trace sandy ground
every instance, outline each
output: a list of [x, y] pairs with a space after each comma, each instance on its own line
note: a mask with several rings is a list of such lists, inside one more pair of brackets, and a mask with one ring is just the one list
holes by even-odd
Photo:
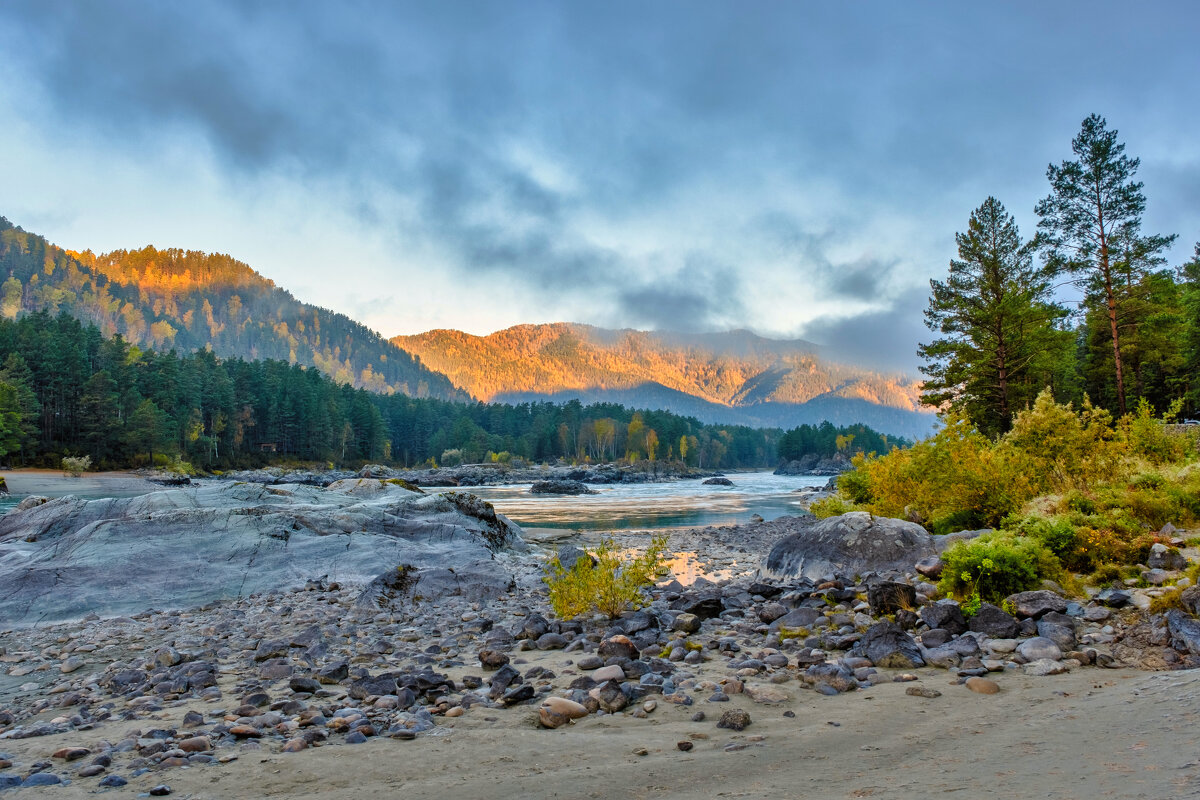
[[[902, 798], [1004, 796], [1014, 798], [1200, 798], [1200, 672], [1151, 673], [1089, 669], [1045, 679], [1013, 674], [998, 676], [1000, 695], [975, 695], [943, 673], [925, 673], [921, 685], [944, 692], [935, 699], [905, 695], [910, 683], [893, 683], [830, 698], [787, 684], [792, 701], [776, 706], [757, 705], [742, 695], [727, 703], [681, 707], [663, 703], [644, 720], [626, 716], [594, 716], [561, 730], [544, 730], [534, 726], [534, 711], [500, 711], [477, 707], [459, 719], [439, 721], [440, 734], [406, 742], [378, 738], [357, 746], [326, 746], [291, 755], [253, 749], [217, 751], [240, 755], [233, 763], [150, 773], [111, 793], [130, 797], [166, 782], [179, 798], [392, 798], [477, 797], [658, 798], [739, 797]], [[59, 746], [88, 744], [76, 734], [0, 743], [0, 750], [20, 754], [22, 761], [43, 758]], [[741, 734], [716, 728], [720, 712], [731, 707], [747, 708], [754, 722]], [[13, 796], [44, 792], [47, 797], [85, 797], [95, 793], [95, 780], [77, 780], [67, 787], [13, 792]], [[165, 710], [162, 722], [174, 726], [185, 709]], [[116, 735], [123, 723], [112, 723], [97, 734]], [[676, 744], [686, 739], [694, 743], [692, 752], [681, 752]], [[703, 723], [689, 720], [696, 709], [707, 712]]]
[[68, 477], [60, 470], [40, 469], [0, 470], [0, 476], [5, 479], [10, 494], [16, 497], [28, 495], [40, 495], [50, 497], [59, 497], [73, 494], [89, 497], [117, 497], [136, 496], [168, 488], [148, 481], [143, 478], [128, 472], [102, 472], [86, 473], [79, 477]]

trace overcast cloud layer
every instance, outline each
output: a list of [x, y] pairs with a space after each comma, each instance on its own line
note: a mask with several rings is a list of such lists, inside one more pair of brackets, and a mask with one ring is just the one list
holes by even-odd
[[1149, 202], [1145, 230], [1181, 234], [1171, 263], [1183, 261], [1200, 235], [1200, 112], [1197, 101], [1199, 6], [1193, 3], [830, 3], [584, 2], [454, 3], [68, 2], [8, 0], [0, 15], [0, 214], [67, 247], [99, 250], [152, 244], [232, 253], [304, 299], [351, 314], [387, 335], [450, 326], [481, 334], [520, 322], [571, 320], [611, 326], [690, 330], [744, 327], [769, 335], [806, 336], [858, 361], [912, 370], [929, 279], [944, 276], [956, 232], [987, 195], [995, 194], [1033, 234], [1032, 206], [1046, 192], [1045, 165], [1070, 156], [1069, 143], [1087, 113], [1104, 114], [1141, 162]]

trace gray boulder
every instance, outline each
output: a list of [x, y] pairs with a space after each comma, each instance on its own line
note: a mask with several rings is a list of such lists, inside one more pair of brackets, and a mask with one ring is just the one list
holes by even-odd
[[868, 572], [909, 571], [917, 561], [935, 554], [936, 550], [932, 538], [920, 525], [902, 520], [874, 516], [866, 512], [853, 512], [828, 518], [803, 527], [779, 541], [771, 550], [766, 563], [767, 573], [784, 578], [799, 577], [817, 581], [831, 574], [851, 576]]
[[820, 663], [809, 666], [799, 677], [801, 681], [824, 693], [841, 693], [857, 689], [858, 685], [854, 672], [843, 662], [836, 663]]
[[701, 484], [706, 485], [733, 486], [733, 482], [727, 478], [723, 477], [714, 477], [704, 480]]
[[897, 625], [889, 621], [884, 621], [871, 626], [856, 644], [852, 653], [868, 659], [877, 667], [899, 669], [911, 669], [924, 666], [924, 660], [919, 646], [913, 638]]
[[1147, 562], [1147, 566], [1152, 569], [1173, 570], [1180, 570], [1186, 568], [1187, 560], [1177, 549], [1169, 547], [1161, 543], [1156, 543], [1152, 546]]
[[1020, 592], [1006, 598], [1012, 605], [1018, 617], [1031, 618], [1037, 619], [1049, 612], [1065, 613], [1067, 609], [1067, 600], [1056, 593], [1046, 590]]
[[1061, 660], [1063, 652], [1057, 643], [1048, 638], [1038, 636], [1021, 642], [1017, 648], [1017, 652], [1029, 662], [1047, 659], [1053, 661]]
[[1077, 645], [1074, 620], [1066, 615], [1055, 612], [1049, 612], [1037, 621], [1037, 631], [1039, 636], [1054, 641], [1065, 653], [1074, 650]]
[[945, 629], [948, 633], [957, 635], [965, 632], [968, 628], [966, 620], [959, 606], [955, 604], [938, 602], [922, 607], [919, 613], [920, 618], [932, 629]]
[[1007, 639], [1016, 637], [1020, 629], [1016, 619], [1001, 609], [989, 603], [982, 603], [979, 610], [969, 621], [969, 630], [982, 633], [991, 638]]
[[1195, 655], [1200, 655], [1200, 620], [1189, 616], [1178, 609], [1169, 609], [1166, 614], [1167, 629], [1169, 633], [1171, 646], [1178, 651]]
[[304, 585], [308, 579], [323, 577], [346, 584], [368, 583], [378, 576], [382, 565], [407, 566], [418, 577], [414, 584], [429, 599], [453, 592], [483, 595], [510, 585], [513, 578], [494, 556], [505, 550], [525, 550], [519, 529], [476, 496], [458, 493], [424, 496], [372, 478], [337, 481], [326, 488], [292, 484], [224, 483], [163, 491], [136, 497], [90, 500], [67, 496], [0, 517], [0, 618], [15, 624], [67, 619], [94, 612], [104, 615], [132, 614], [153, 607], [195, 607], [217, 599]]

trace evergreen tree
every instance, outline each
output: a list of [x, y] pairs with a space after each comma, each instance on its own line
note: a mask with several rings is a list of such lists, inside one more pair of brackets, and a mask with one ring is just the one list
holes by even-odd
[[24, 358], [17, 352], [11, 352], [4, 361], [3, 369], [0, 369], [0, 381], [13, 387], [16, 394], [19, 414], [19, 440], [16, 450], [23, 456], [35, 450], [38, 434], [37, 423], [41, 408], [34, 389], [34, 376]]
[[1195, 245], [1194, 258], [1180, 268], [1181, 286], [1181, 303], [1185, 321], [1186, 337], [1183, 344], [1184, 358], [1183, 376], [1184, 382], [1183, 390], [1187, 401], [1194, 414], [1200, 409], [1200, 242]]
[[927, 327], [942, 337], [920, 347], [919, 353], [928, 363], [920, 368], [929, 378], [925, 384], [924, 403], [937, 406], [945, 404], [965, 414], [979, 430], [995, 437], [1009, 429], [1014, 414], [1028, 404], [1045, 385], [1052, 383], [1062, 362], [1066, 338], [1053, 326], [1066, 312], [1048, 301], [1050, 283], [1046, 274], [1032, 265], [1033, 242], [1022, 242], [1016, 222], [999, 201], [990, 196], [971, 214], [967, 232], [956, 234], [959, 258], [951, 260], [947, 281], [930, 280], [932, 294], [925, 314]]
[[1107, 325], [1112, 359], [1116, 410], [1123, 415], [1127, 409], [1125, 365], [1122, 354], [1122, 330], [1138, 325], [1141, 320], [1124, 306], [1145, 275], [1164, 262], [1160, 253], [1172, 243], [1175, 236], [1142, 236], [1141, 222], [1146, 203], [1142, 183], [1132, 180], [1141, 162], [1125, 155], [1125, 145], [1117, 141], [1117, 130], [1108, 130], [1104, 118], [1093, 114], [1083, 121], [1081, 130], [1071, 143], [1077, 160], [1048, 165], [1047, 174], [1052, 192], [1035, 206], [1047, 268], [1054, 274], [1068, 274], [1085, 293], [1085, 306], [1101, 308]]

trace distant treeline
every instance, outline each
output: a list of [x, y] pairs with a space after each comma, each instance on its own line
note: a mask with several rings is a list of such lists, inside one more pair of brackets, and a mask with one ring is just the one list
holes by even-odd
[[802, 425], [781, 435], [776, 446], [779, 459], [783, 461], [798, 460], [808, 454], [828, 456], [838, 453], [868, 453], [885, 454], [895, 447], [907, 448], [912, 444], [901, 437], [890, 437], [880, 433], [865, 425], [858, 424], [837, 428], [827, 421], [819, 425]]
[[208, 350], [182, 355], [144, 350], [117, 336], [107, 338], [69, 315], [37, 312], [12, 320], [0, 319], [0, 458], [15, 464], [56, 466], [65, 455], [89, 455], [97, 468], [128, 467], [178, 458], [206, 471], [293, 461], [348, 465], [375, 462], [403, 465], [470, 463], [517, 458], [533, 461], [673, 460], [704, 468], [764, 467], [809, 453], [829, 456], [838, 451], [884, 451], [894, 443], [867, 427], [803, 426], [792, 431], [706, 424], [664, 411], [637, 411], [614, 404], [470, 404], [373, 393], [335, 382], [317, 370], [273, 360], [219, 359]]

